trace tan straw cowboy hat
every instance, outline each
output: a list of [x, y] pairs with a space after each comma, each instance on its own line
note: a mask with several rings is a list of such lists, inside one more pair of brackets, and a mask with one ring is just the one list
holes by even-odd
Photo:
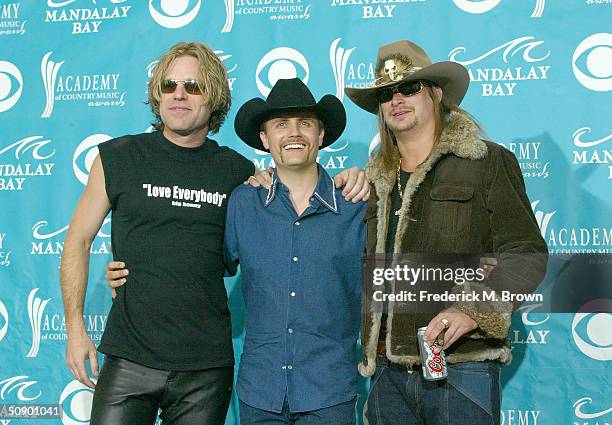
[[456, 105], [460, 104], [467, 91], [469, 83], [469, 74], [464, 66], [452, 61], [446, 61], [433, 63], [421, 47], [408, 40], [401, 40], [381, 47], [378, 52], [376, 68], [376, 79], [366, 88], [345, 88], [345, 93], [356, 105], [369, 112], [377, 114], [379, 106], [377, 91], [382, 88], [399, 84], [403, 82], [420, 80], [431, 82], [440, 87], [448, 100]]

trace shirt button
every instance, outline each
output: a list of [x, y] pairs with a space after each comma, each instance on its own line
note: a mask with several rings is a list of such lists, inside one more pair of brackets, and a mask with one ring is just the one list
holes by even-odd
[[292, 370], [293, 369], [292, 365], [288, 365], [287, 368], [287, 369]]
[[299, 226], [300, 224], [300, 222], [298, 221], [294, 223], [296, 224], [294, 225]]
[[290, 293], [291, 297], [295, 297], [296, 293], [295, 295], [295, 292], [292, 292]]
[[298, 261], [298, 257], [294, 257], [292, 258], [293, 262], [297, 262]]
[[293, 329], [292, 328], [288, 328], [288, 333], [292, 334], [293, 333]]
[[287, 367], [288, 366], [284, 365], [282, 367], [283, 370], [287, 369]]

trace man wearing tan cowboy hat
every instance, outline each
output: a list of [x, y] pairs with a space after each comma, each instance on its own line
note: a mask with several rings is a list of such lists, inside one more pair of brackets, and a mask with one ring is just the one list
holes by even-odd
[[324, 169], [316, 162], [318, 151], [334, 143], [345, 129], [346, 117], [342, 102], [333, 95], [324, 95], [318, 103], [301, 79], [279, 79], [266, 100], [255, 98], [247, 102], [239, 109], [235, 121], [236, 134], [250, 147], [271, 152], [276, 166], [270, 189], [241, 186], [233, 191], [229, 201], [226, 223], [225, 248], [228, 268], [234, 270], [239, 261], [241, 268], [241, 283], [246, 305], [245, 338], [238, 375], [237, 387], [242, 425], [297, 424], [354, 424], [357, 389], [356, 346], [358, 336], [361, 277], [361, 260], [365, 238], [364, 216], [366, 203], [346, 202]]
[[[378, 52], [375, 81], [365, 89], [346, 88], [346, 94], [355, 104], [378, 117], [381, 147], [365, 169], [372, 186], [366, 217], [367, 234], [366, 247], [367, 254], [469, 254], [477, 258], [493, 255], [497, 264], [483, 283], [467, 282], [461, 289], [479, 293], [510, 288], [527, 292], [538, 284], [545, 271], [547, 246], [541, 236], [528, 199], [519, 165], [511, 152], [492, 142], [481, 140], [481, 129], [466, 112], [458, 107], [468, 89], [469, 75], [463, 66], [453, 62], [432, 63], [422, 48], [412, 42], [403, 40], [381, 47]], [[500, 421], [499, 365], [511, 361], [510, 346], [506, 340], [513, 306], [500, 301], [466, 302], [458, 301], [418, 315], [391, 301], [378, 311], [371, 300], [372, 288], [366, 286], [363, 291], [362, 342], [365, 357], [358, 370], [365, 376], [373, 376], [365, 415], [371, 425], [404, 424], [492, 424]], [[434, 342], [439, 340], [448, 362], [448, 378], [439, 382], [423, 379], [418, 351], [417, 328], [426, 326], [425, 341], [437, 351]], [[395, 281], [389, 290], [396, 293], [400, 283]]]

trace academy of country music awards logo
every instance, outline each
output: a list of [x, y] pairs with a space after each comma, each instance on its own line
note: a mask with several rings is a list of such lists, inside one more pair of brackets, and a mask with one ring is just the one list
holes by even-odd
[[306, 0], [224, 0], [226, 11], [226, 21], [222, 30], [223, 33], [231, 32], [233, 25], [235, 16], [259, 15], [264, 16], [273, 21], [300, 20], [306, 20], [310, 18], [310, 3]]
[[579, 166], [586, 164], [597, 164], [594, 166], [602, 166], [608, 168], [607, 178], [612, 180], [612, 150], [601, 146], [612, 141], [612, 133], [606, 136], [598, 135], [594, 135], [591, 127], [582, 127], [573, 132], [573, 143], [575, 147], [572, 154], [572, 164]]
[[57, 59], [50, 59], [54, 52], [47, 52], [42, 59], [41, 66], [46, 102], [41, 118], [47, 118], [51, 117], [56, 102], [75, 102], [87, 105], [89, 107], [123, 107], [126, 103], [125, 99], [127, 92], [120, 89], [120, 73], [76, 74], [60, 74], [59, 72], [66, 61], [57, 62]]
[[[395, 13], [407, 6], [416, 3], [422, 3], [427, 0], [395, 0], [391, 2], [374, 2], [367, 0], [327, 0], [331, 7], [361, 7], [362, 12], [361, 17], [363, 19], [376, 19], [393, 18]], [[373, 4], [375, 3], [394, 3], [392, 4]]]
[[60, 23], [64, 24], [68, 23], [72, 34], [81, 34], [98, 33], [103, 23], [111, 20], [127, 18], [130, 10], [132, 6], [126, 3], [129, 0], [47, 0], [47, 9], [44, 16], [44, 22], [49, 23]]
[[[481, 14], [486, 13], [494, 9], [500, 4], [501, 0], [452, 0], [455, 5], [465, 12], [473, 14]], [[546, 0], [535, 0], [535, 6], [531, 15], [532, 18], [540, 18], [544, 11]], [[511, 4], [511, 2], [507, 0], [506, 4]]]
[[18, 101], [21, 95], [23, 87], [23, 79], [20, 71], [13, 63], [6, 61], [0, 61], [0, 113], [7, 111], [13, 107]]
[[500, 412], [500, 425], [537, 425], [541, 422], [538, 422], [540, 418], [541, 410], [530, 410], [508, 409], [502, 409]]
[[366, 62], [357, 62], [349, 61], [352, 54], [357, 48], [355, 47], [342, 47], [340, 44], [342, 38], [337, 38], [330, 44], [329, 55], [330, 61], [336, 84], [336, 96], [342, 100], [344, 99], [344, 87], [357, 88], [366, 88], [376, 79], [375, 68], [376, 63]]
[[[11, 257], [12, 251], [8, 249], [8, 245], [6, 237], [8, 233], [0, 233], [0, 267], [9, 267], [11, 263]], [[0, 341], [2, 338], [2, 329], [0, 329]], [[1, 311], [1, 306], [0, 307], [0, 313]]]
[[612, 90], [612, 33], [598, 33], [590, 36], [581, 41], [576, 48], [572, 57], [572, 70], [577, 80], [585, 87], [591, 90], [601, 92], [606, 92]]
[[20, 13], [21, 3], [9, 3], [7, 4], [0, 5], [0, 36], [7, 35], [22, 35], [26, 33], [25, 25], [28, 21], [20, 17]]
[[551, 254], [595, 253], [605, 254], [612, 253], [612, 227], [604, 225], [599, 227], [595, 226], [589, 227], [563, 227], [553, 225], [553, 220], [557, 211], [546, 211], [541, 209], [540, 200], [535, 200], [530, 204], [533, 210], [542, 235], [547, 244]]
[[[546, 60], [550, 55], [550, 51], [543, 46], [544, 41], [537, 40], [532, 36], [522, 36], [501, 44], [483, 53], [474, 53], [472, 49], [461, 46], [454, 48], [449, 54], [449, 60], [453, 61], [466, 66], [472, 83], [480, 83], [481, 89], [481, 96], [485, 97], [494, 96], [511, 96], [515, 95], [519, 87], [527, 81], [539, 81], [547, 79], [551, 66], [546, 64]], [[470, 49], [469, 57], [474, 57], [470, 59], [465, 58], [468, 53]], [[477, 67], [472, 65], [480, 63]]]
[[[35, 288], [30, 291], [27, 302], [27, 306], [28, 316], [31, 328], [32, 337], [30, 349], [26, 357], [31, 358], [37, 357], [41, 348], [41, 343], [46, 344], [55, 343], [60, 344], [64, 344], [67, 338], [66, 327], [66, 320], [62, 308], [61, 301], [55, 301], [51, 298], [47, 298], [38, 296], [39, 288]], [[99, 342], [105, 329], [106, 323], [108, 318], [108, 314], [84, 314], [83, 317], [87, 334], [95, 342]], [[46, 312], [47, 309], [52, 312]]]
[[[330, 44], [329, 54], [330, 62], [334, 76], [336, 88], [336, 95], [340, 100], [344, 100], [344, 89], [346, 86], [346, 71], [349, 58], [352, 53], [355, 49], [355, 47], [346, 49], [340, 46], [341, 38], [337, 38]], [[352, 68], [350, 79], [354, 81], [354, 69], [351, 63], [351, 70]], [[351, 85], [350, 87], [355, 87]]]
[[538, 178], [545, 179], [549, 177], [550, 173], [550, 161], [545, 161], [541, 158], [543, 151], [541, 150], [543, 145], [541, 142], [526, 142], [516, 141], [518, 142], [502, 143], [498, 143], [513, 153], [517, 159], [523, 175], [524, 179], [533, 178]]
[[52, 175], [54, 163], [49, 160], [55, 155], [55, 149], [50, 146], [51, 141], [39, 135], [27, 137], [5, 146], [0, 146], [0, 191], [20, 191], [24, 189], [24, 185], [28, 179], [39, 177], [47, 177]]

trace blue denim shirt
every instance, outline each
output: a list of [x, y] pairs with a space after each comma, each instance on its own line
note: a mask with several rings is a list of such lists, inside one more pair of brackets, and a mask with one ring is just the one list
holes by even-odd
[[226, 258], [230, 271], [240, 262], [242, 287], [246, 308], [246, 334], [239, 368], [237, 388], [239, 399], [252, 407], [280, 413], [286, 396], [291, 412], [304, 412], [332, 406], [353, 399], [357, 392], [356, 345], [359, 331], [362, 270], [361, 262], [364, 250], [365, 235], [364, 216], [366, 204], [346, 202], [325, 170], [319, 165], [318, 184], [310, 200], [310, 206], [298, 217], [291, 202], [288, 189], [274, 174], [270, 190], [242, 185], [233, 191], [228, 204], [225, 238]]

